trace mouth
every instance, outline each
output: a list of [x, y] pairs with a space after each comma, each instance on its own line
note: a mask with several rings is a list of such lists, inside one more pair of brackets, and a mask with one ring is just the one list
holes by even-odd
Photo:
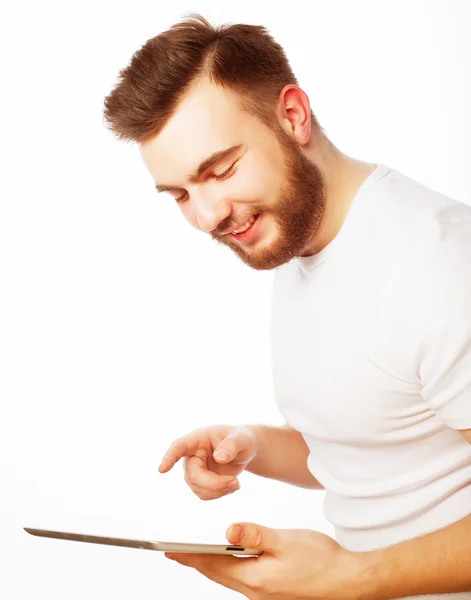
[[251, 217], [241, 226], [225, 234], [226, 236], [231, 236], [236, 240], [243, 243], [247, 243], [254, 240], [258, 231], [261, 219], [261, 214], [259, 214]]

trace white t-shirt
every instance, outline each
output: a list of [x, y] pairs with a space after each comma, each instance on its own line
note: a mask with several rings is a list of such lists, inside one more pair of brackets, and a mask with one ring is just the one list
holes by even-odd
[[[316, 255], [296, 258], [276, 269], [273, 286], [271, 331], [273, 376], [276, 402], [287, 423], [301, 432], [310, 450], [308, 468], [325, 488], [324, 516], [335, 528], [337, 542], [352, 552], [383, 547], [439, 529], [471, 514], [471, 447], [457, 430], [471, 428], [471, 207], [433, 191], [389, 167], [380, 164], [360, 188], [335, 239]], [[471, 593], [446, 595], [450, 598], [471, 598]]]

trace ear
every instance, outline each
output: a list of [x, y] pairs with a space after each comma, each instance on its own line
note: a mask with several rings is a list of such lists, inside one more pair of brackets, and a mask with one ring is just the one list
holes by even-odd
[[282, 89], [279, 96], [278, 106], [278, 110], [282, 125], [286, 132], [292, 136], [296, 140], [298, 144], [302, 146], [307, 144], [311, 135], [311, 112], [309, 99], [306, 93], [298, 86], [293, 84], [289, 84]]

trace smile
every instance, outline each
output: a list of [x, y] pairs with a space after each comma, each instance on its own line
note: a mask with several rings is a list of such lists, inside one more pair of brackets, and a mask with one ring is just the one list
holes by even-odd
[[252, 216], [247, 222], [240, 227], [229, 232], [227, 233], [236, 234], [241, 233], [247, 230], [255, 221], [256, 217]]

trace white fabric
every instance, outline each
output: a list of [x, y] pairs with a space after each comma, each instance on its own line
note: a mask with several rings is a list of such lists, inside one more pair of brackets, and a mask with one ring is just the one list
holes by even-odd
[[[383, 547], [439, 529], [471, 513], [471, 447], [457, 430], [471, 428], [471, 207], [433, 191], [385, 165], [379, 165], [359, 189], [340, 231], [331, 243], [316, 255], [296, 258], [274, 271], [271, 330], [274, 387], [277, 404], [288, 424], [302, 433], [310, 449], [308, 468], [326, 489], [324, 515], [334, 525], [338, 542], [349, 550], [360, 551]], [[448, 600], [471, 598], [471, 593], [445, 595]]]

